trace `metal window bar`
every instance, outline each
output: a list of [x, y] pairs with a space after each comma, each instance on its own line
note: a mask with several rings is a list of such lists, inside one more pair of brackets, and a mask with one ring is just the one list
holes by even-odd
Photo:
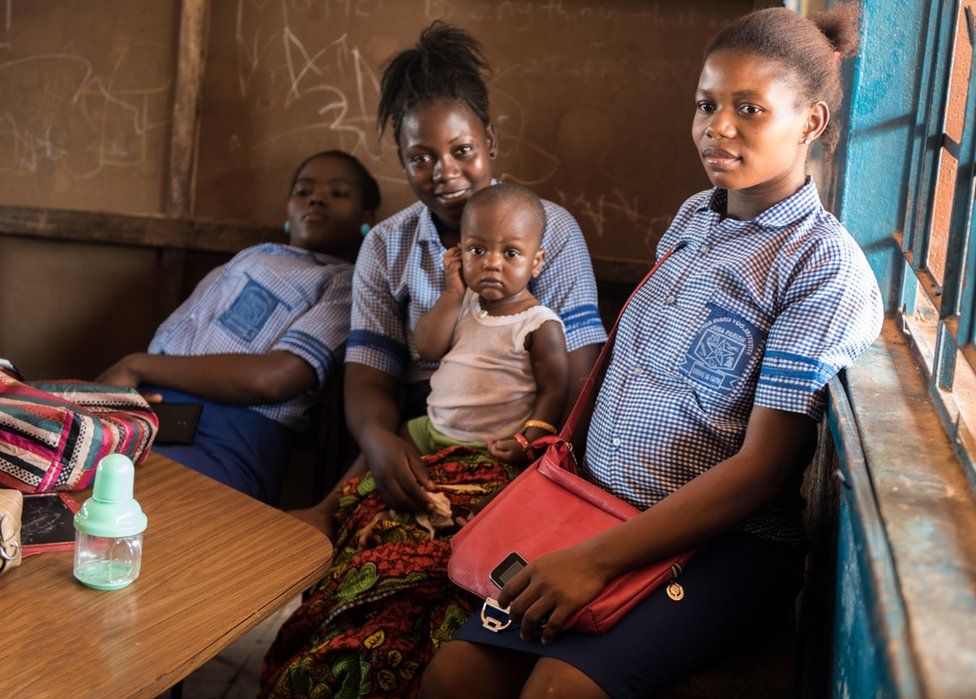
[[[905, 220], [905, 237], [903, 247], [912, 269], [917, 272], [925, 269], [926, 252], [939, 165], [939, 148], [943, 140], [954, 46], [954, 31], [960, 0], [950, 3], [932, 2], [927, 27], [926, 55], [929, 59], [923, 62], [919, 85], [934, 85], [928, 95], [920, 95], [915, 131], [913, 135], [914, 144], [908, 189], [909, 197]], [[930, 286], [936, 281], [929, 276]]]
[[[969, 85], [964, 114], [963, 132], [950, 224], [946, 258], [942, 298], [939, 310], [940, 323], [936, 362], [939, 387], [951, 390], [955, 371], [955, 362], [958, 347], [970, 341], [963, 332], [959, 337], [955, 335], [944, 321], [961, 313], [971, 319], [972, 308], [961, 308], [960, 303], [963, 289], [964, 261], [970, 249], [969, 241], [975, 236], [973, 212], [974, 180], [976, 172], [976, 95], [974, 61], [970, 64]], [[975, 17], [968, 7], [963, 18], [967, 25], [967, 36], [972, 46], [976, 37], [974, 26]]]
[[[966, 373], [976, 366], [976, 219], [973, 208], [976, 195], [976, 50], [970, 65], [960, 144], [948, 137], [947, 117], [957, 34], [976, 46], [976, 17], [969, 4], [961, 17], [962, 0], [933, 4], [928, 19], [925, 54], [921, 66], [922, 85], [933, 85], [928, 94], [919, 94], [909, 174], [904, 232], [896, 232], [905, 257], [900, 303], [914, 354], [929, 384], [935, 406], [947, 433], [951, 436], [976, 490], [976, 432], [976, 417], [964, 413], [967, 401], [953, 390], [958, 360], [967, 364]], [[928, 265], [941, 152], [944, 148], [958, 158], [952, 199], [942, 285], [938, 284]], [[932, 325], [915, 319], [924, 298], [937, 313], [937, 321]], [[965, 21], [966, 31], [957, 32], [957, 21]]]

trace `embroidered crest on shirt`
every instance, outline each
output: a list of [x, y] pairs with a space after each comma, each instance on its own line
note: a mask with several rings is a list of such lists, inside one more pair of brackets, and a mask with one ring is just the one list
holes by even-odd
[[262, 329], [279, 303], [288, 306], [277, 296], [252, 278], [248, 277], [248, 281], [244, 288], [228, 309], [219, 316], [218, 321], [222, 327], [246, 342], [252, 341]]
[[678, 371], [700, 386], [728, 397], [738, 388], [757, 350], [761, 347], [764, 334], [760, 329], [736, 314], [710, 302], [706, 304], [709, 314], [699, 332], [692, 342]]

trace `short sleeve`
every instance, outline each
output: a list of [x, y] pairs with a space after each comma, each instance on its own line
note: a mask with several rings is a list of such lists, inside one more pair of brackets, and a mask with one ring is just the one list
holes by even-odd
[[362, 364], [399, 377], [405, 368], [409, 356], [406, 341], [404, 310], [392, 294], [386, 262], [387, 258], [385, 245], [378, 228], [374, 228], [364, 241], [357, 259], [353, 282], [353, 296], [350, 333], [347, 344], [346, 362]]
[[323, 387], [337, 369], [343, 346], [346, 342], [349, 332], [352, 285], [352, 268], [345, 268], [328, 279], [318, 300], [288, 328], [271, 349], [289, 351], [305, 360], [316, 372], [319, 388]]
[[542, 273], [534, 282], [531, 288], [539, 302], [557, 313], [564, 324], [567, 348], [571, 352], [589, 344], [601, 344], [606, 341], [606, 333], [601, 320], [598, 307], [597, 289], [590, 258], [583, 234], [575, 219], [564, 209], [550, 202], [545, 202], [547, 217], [547, 227], [543, 242], [546, 253], [546, 262]]
[[836, 373], [852, 364], [880, 333], [883, 317], [881, 297], [875, 278], [863, 254], [847, 233], [842, 230], [839, 235], [817, 240], [791, 276], [780, 311], [771, 325], [754, 401], [755, 405], [804, 414], [819, 420], [825, 403], [826, 384]]

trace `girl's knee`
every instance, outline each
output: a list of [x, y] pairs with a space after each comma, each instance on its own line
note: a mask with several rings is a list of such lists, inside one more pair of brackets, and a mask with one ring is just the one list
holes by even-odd
[[538, 660], [521, 693], [521, 699], [551, 699], [561, 697], [573, 697], [577, 699], [608, 699], [608, 695], [587, 675], [575, 667], [563, 661], [552, 658], [545, 657]]
[[471, 689], [472, 669], [482, 663], [476, 648], [464, 641], [451, 641], [438, 650], [423, 674], [420, 691], [420, 699], [437, 699], [443, 697], [453, 697], [466, 696]]

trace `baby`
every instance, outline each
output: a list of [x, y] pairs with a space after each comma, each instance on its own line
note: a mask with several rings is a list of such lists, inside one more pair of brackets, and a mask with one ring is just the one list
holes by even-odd
[[440, 366], [432, 376], [427, 415], [412, 420], [401, 427], [401, 436], [410, 438], [422, 454], [429, 454], [450, 445], [458, 444], [486, 448], [494, 457], [511, 464], [526, 464], [531, 441], [545, 434], [555, 434], [565, 406], [568, 389], [567, 355], [562, 322], [556, 313], [540, 304], [527, 287], [541, 272], [546, 257], [541, 245], [546, 222], [545, 211], [538, 197], [524, 186], [501, 184], [481, 189], [466, 205], [461, 222], [460, 244], [445, 253], [445, 288], [435, 305], [419, 319], [414, 332], [418, 353], [427, 360], [440, 360]]

